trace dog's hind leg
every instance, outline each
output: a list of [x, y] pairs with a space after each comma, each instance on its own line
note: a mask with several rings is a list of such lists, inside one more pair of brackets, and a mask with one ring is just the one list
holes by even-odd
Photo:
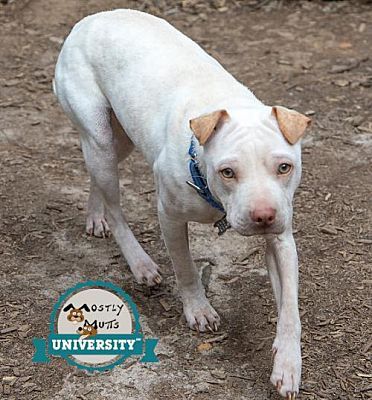
[[[64, 109], [71, 119], [78, 127], [81, 133], [81, 144], [87, 168], [91, 178], [93, 191], [90, 197], [91, 204], [97, 206], [102, 198], [108, 223], [117, 242], [137, 281], [151, 286], [160, 283], [161, 279], [157, 266], [148, 255], [137, 241], [127, 223], [123, 212], [120, 206], [120, 197], [118, 167], [118, 161], [130, 152], [133, 147], [131, 142], [127, 141], [128, 146], [126, 151], [117, 152], [117, 136], [111, 124], [110, 107], [107, 101], [98, 88], [95, 88], [93, 83], [87, 88], [83, 88], [81, 82], [71, 90], [67, 87], [63, 87], [63, 96], [58, 97]], [[125, 142], [121, 141], [121, 146], [125, 148]]]
[[101, 197], [100, 192], [94, 180], [91, 176], [90, 181], [90, 191], [87, 206], [86, 232], [88, 235], [103, 238], [110, 236], [110, 231], [109, 226], [106, 219], [104, 203], [103, 199]]
[[[86, 226], [86, 232], [90, 235], [98, 237], [106, 237], [110, 235], [110, 230], [106, 218], [106, 213], [103, 200], [100, 195], [99, 189], [98, 189], [94, 179], [90, 179], [90, 192], [87, 209], [88, 207]], [[113, 133], [114, 145], [118, 161], [119, 162], [127, 158], [132, 151], [134, 147], [132, 142], [123, 129], [117, 119], [113, 111], [110, 111], [110, 122]]]

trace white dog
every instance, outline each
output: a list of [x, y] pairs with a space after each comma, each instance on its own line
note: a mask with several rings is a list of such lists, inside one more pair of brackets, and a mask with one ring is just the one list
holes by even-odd
[[244, 236], [263, 234], [267, 241], [266, 258], [279, 313], [276, 337], [273, 346], [275, 357], [271, 380], [283, 397], [294, 399], [299, 389], [301, 366], [300, 340], [301, 330], [298, 308], [298, 267], [296, 249], [292, 233], [292, 199], [301, 177], [301, 153], [299, 141], [310, 121], [306, 116], [279, 106], [267, 107], [195, 43], [163, 20], [147, 14], [130, 10], [117, 10], [89, 16], [77, 24], [65, 41], [56, 67], [54, 90], [64, 110], [80, 131], [82, 147], [91, 182], [88, 206], [87, 231], [96, 236], [105, 236], [111, 230], [137, 281], [151, 286], [161, 281], [158, 267], [140, 245], [129, 228], [120, 205], [118, 163], [129, 155], [134, 146], [141, 150], [154, 172], [158, 201], [158, 213], [161, 228], [174, 268], [187, 322], [191, 328], [201, 331], [217, 329], [220, 321], [218, 315], [206, 298], [199, 275], [189, 252], [187, 223], [191, 221], [216, 223], [221, 233], [230, 226]]

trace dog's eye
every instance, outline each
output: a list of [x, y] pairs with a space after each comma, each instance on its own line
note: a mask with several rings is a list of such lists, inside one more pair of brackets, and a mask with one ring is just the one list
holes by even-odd
[[220, 173], [223, 177], [227, 179], [231, 179], [235, 177], [235, 175], [234, 171], [230, 168], [226, 168], [222, 170], [221, 169]]
[[289, 173], [292, 169], [292, 165], [287, 163], [281, 163], [278, 167], [278, 174], [284, 175]]
[[78, 314], [75, 312], [73, 312], [73, 315], [76, 316]]

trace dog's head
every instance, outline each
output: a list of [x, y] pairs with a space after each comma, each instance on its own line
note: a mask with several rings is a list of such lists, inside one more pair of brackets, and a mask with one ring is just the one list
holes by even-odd
[[84, 325], [83, 327], [79, 327], [77, 330], [77, 333], [82, 336], [94, 336], [96, 335], [98, 331], [97, 326], [97, 321], [92, 322], [94, 323], [89, 323], [88, 320], [85, 320]]
[[70, 303], [62, 310], [65, 312], [69, 312], [66, 319], [74, 323], [78, 323], [84, 321], [84, 317], [83, 310], [87, 311], [88, 312], [90, 311], [89, 307], [85, 304], [78, 308], [74, 307], [72, 303]]
[[274, 107], [261, 106], [257, 108], [246, 108], [216, 111], [190, 120], [190, 127], [203, 149], [203, 154], [201, 168], [206, 174], [210, 190], [222, 203], [227, 213], [227, 219], [233, 228], [243, 235], [266, 234], [281, 234], [291, 222], [293, 196], [301, 177], [301, 153], [300, 140], [310, 122], [309, 118], [295, 111], [278, 106]]

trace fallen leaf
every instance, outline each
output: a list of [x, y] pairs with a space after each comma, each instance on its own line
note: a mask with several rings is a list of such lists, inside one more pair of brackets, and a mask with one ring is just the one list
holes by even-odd
[[31, 327], [31, 325], [27, 324], [23, 324], [25, 325], [22, 325], [18, 327], [18, 331], [25, 332], [27, 332]]
[[161, 304], [165, 311], [169, 311], [172, 307], [165, 299], [160, 299], [159, 302]]
[[212, 344], [208, 342], [204, 342], [202, 343], [197, 346], [197, 350], [200, 352], [205, 352], [211, 350], [213, 346], [212, 345]]
[[353, 43], [348, 42], [344, 41], [346, 42], [342, 42], [339, 44], [339, 48], [344, 49], [349, 49], [353, 47], [352, 44]]

